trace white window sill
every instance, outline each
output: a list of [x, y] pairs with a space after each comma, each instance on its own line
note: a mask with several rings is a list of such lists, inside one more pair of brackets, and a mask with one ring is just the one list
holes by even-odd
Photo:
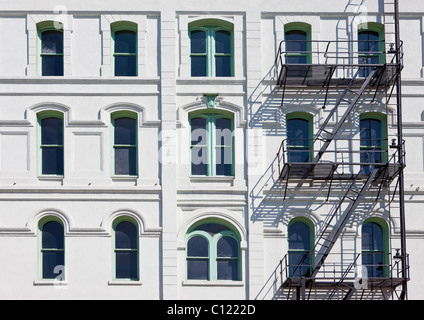
[[138, 179], [138, 176], [127, 176], [121, 175], [123, 176], [117, 175], [110, 177], [113, 179], [111, 180], [120, 181], [134, 181]]
[[243, 287], [244, 285], [243, 281], [222, 280], [211, 281], [205, 280], [183, 280], [182, 285], [185, 286], [195, 286], [216, 287]]
[[62, 175], [39, 175], [37, 178], [40, 180], [47, 180], [52, 181], [50, 180], [60, 181], [64, 179], [64, 176]]
[[66, 281], [62, 281], [53, 279], [50, 279], [46, 280], [37, 280], [33, 282], [33, 285], [36, 286], [68, 286], [68, 282]]
[[139, 280], [110, 280], [112, 281], [108, 281], [108, 285], [111, 286], [141, 286], [142, 284], [143, 283]]
[[191, 176], [189, 177], [191, 181], [209, 182], [218, 181], [232, 181], [236, 178], [233, 176]]

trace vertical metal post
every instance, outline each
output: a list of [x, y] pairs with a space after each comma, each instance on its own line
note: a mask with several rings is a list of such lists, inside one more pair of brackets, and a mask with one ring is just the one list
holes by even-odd
[[404, 195], [404, 160], [402, 156], [404, 152], [402, 128], [402, 103], [401, 70], [401, 47], [399, 23], [399, 5], [398, 0], [394, 0], [395, 37], [396, 55], [397, 72], [396, 87], [397, 109], [398, 143], [400, 172], [399, 173], [399, 202], [400, 218], [401, 240], [401, 250], [402, 272], [403, 283], [402, 286], [402, 292], [400, 297], [403, 301], [407, 299], [407, 263], [406, 258], [407, 254], [406, 249], [406, 237], [405, 218]]

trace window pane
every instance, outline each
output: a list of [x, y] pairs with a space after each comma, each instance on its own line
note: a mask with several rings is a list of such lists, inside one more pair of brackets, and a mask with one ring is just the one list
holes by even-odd
[[294, 31], [289, 31], [285, 33], [285, 39], [286, 51], [289, 52], [293, 52], [297, 53], [307, 51], [307, 33], [302, 31], [296, 30], [292, 30]]
[[231, 127], [232, 123], [231, 119], [223, 118], [219, 118], [215, 120], [216, 136], [216, 145], [227, 146], [231, 146], [232, 144], [232, 132]]
[[227, 54], [231, 54], [231, 33], [227, 31], [217, 31], [215, 34], [215, 52], [218, 53]]
[[209, 255], [209, 250], [208, 243], [207, 239], [201, 236], [195, 236], [191, 238], [190, 238], [187, 245], [187, 256], [190, 257], [208, 257]]
[[137, 175], [137, 158], [136, 160], [137, 155], [137, 151], [135, 147], [115, 147], [115, 174], [120, 175]]
[[63, 76], [63, 57], [64, 56], [61, 55], [57, 56], [43, 56], [41, 57], [42, 61], [42, 76]]
[[309, 252], [289, 252], [289, 272], [291, 276], [299, 277], [302, 276], [307, 276], [310, 274], [312, 261], [311, 260], [311, 253]]
[[48, 174], [63, 175], [64, 171], [64, 164], [63, 147], [43, 147], [41, 151], [42, 151], [42, 174]]
[[305, 147], [309, 147], [310, 140], [311, 136], [310, 137], [309, 121], [305, 119], [301, 119], [297, 118], [298, 119], [291, 119], [287, 120], [287, 146]]
[[137, 227], [132, 223], [128, 221], [123, 221], [125, 222], [120, 222], [115, 228], [115, 248], [122, 249], [136, 249], [138, 248], [137, 241]]
[[41, 145], [63, 145], [63, 120], [59, 118], [46, 118], [41, 120]]
[[238, 257], [239, 249], [238, 241], [234, 238], [232, 237], [226, 236], [221, 238], [218, 242], [217, 247], [217, 256], [220, 257], [234, 257], [232, 258]]
[[137, 56], [115, 56], [115, 76], [137, 76]]
[[127, 53], [136, 54], [137, 52], [136, 45], [137, 41], [136, 36], [136, 32], [125, 30], [121, 31], [116, 31], [114, 35], [115, 48], [114, 52], [117, 53]]
[[215, 68], [216, 76], [219, 77], [229, 77], [232, 75], [231, 72], [231, 57], [229, 56], [216, 56], [215, 59]]
[[57, 266], [63, 266], [64, 264], [64, 251], [48, 251], [42, 253], [42, 275], [43, 279], [54, 279], [60, 275], [61, 275], [61, 272], [55, 273], [54, 270]]
[[376, 223], [366, 223], [362, 228], [362, 249], [365, 250], [372, 251], [379, 250], [377, 251], [382, 251], [384, 250], [383, 239], [383, 231], [380, 225]]
[[207, 144], [207, 140], [206, 119], [204, 118], [194, 118], [192, 119], [191, 120], [191, 144], [194, 145], [200, 144], [201, 145], [205, 145]]
[[212, 236], [220, 232], [230, 230], [229, 228], [224, 225], [216, 223], [208, 223], [200, 225], [193, 230], [199, 230], [204, 231], [208, 233]]
[[302, 222], [295, 222], [290, 225], [289, 230], [289, 239], [288, 237], [289, 245], [289, 250], [310, 250], [311, 248], [311, 237], [310, 230], [309, 226]]
[[124, 117], [114, 119], [114, 141], [115, 145], [136, 145], [136, 120], [132, 118]]
[[376, 147], [374, 146], [382, 147], [382, 134], [381, 121], [374, 119], [364, 119], [360, 121], [360, 138], [362, 147]]
[[239, 280], [239, 266], [238, 259], [234, 259], [228, 260], [224, 259], [220, 260], [217, 261], [217, 279], [220, 280], [231, 280], [235, 281]]
[[192, 56], [191, 59], [191, 76], [205, 76], [207, 75], [207, 71], [206, 64], [207, 66], [206, 60], [207, 62], [207, 57], [205, 56]]
[[56, 54], [62, 54], [63, 52], [63, 32], [54, 30], [48, 30], [50, 31], [46, 31], [42, 32], [41, 37], [41, 53]]
[[191, 152], [191, 174], [194, 175], [207, 175], [207, 152], [206, 147], [192, 147]]
[[138, 256], [137, 252], [127, 252], [118, 251], [116, 254], [116, 279], [138, 279], [138, 274], [137, 270], [138, 262]]
[[209, 260], [207, 259], [188, 259], [187, 262], [187, 277], [188, 279], [199, 280], [208, 280], [209, 268]]
[[362, 31], [358, 33], [358, 49], [359, 53], [364, 52], [378, 52], [379, 50], [379, 34], [378, 32], [370, 31]]
[[216, 175], [220, 175], [231, 176], [232, 174], [232, 161], [233, 155], [232, 148], [226, 148], [220, 147], [222, 148], [216, 148]]
[[[307, 57], [303, 55], [301, 56], [286, 56], [286, 62], [289, 64], [306, 64], [307, 62]], [[308, 67], [303, 66], [299, 66], [295, 68], [294, 67], [290, 67], [290, 71], [296, 70], [304, 72], [307, 68]]]
[[198, 30], [197, 31], [193, 31], [192, 30], [190, 40], [191, 38], [191, 53], [206, 53], [206, 32]]
[[64, 247], [64, 231], [63, 226], [61, 223], [54, 221], [49, 221], [44, 224], [42, 228], [42, 248], [45, 249], [63, 249]]

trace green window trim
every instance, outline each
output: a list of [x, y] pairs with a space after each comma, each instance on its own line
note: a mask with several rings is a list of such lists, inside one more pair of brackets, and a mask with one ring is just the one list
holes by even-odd
[[[134, 219], [130, 217], [124, 216], [125, 217], [120, 217], [114, 220], [112, 224], [112, 246], [113, 250], [112, 257], [112, 267], [113, 265], [112, 272], [113, 272], [112, 277], [113, 281], [120, 281], [129, 282], [140, 281], [140, 264], [139, 259], [140, 255], [139, 230], [139, 224]], [[134, 278], [117, 278], [116, 276], [117, 272], [116, 255], [117, 252], [136, 252], [137, 265], [136, 266], [137, 276]], [[123, 248], [117, 249], [116, 246], [116, 237], [115, 233], [116, 227], [122, 222], [128, 222], [134, 225], [136, 229], [136, 249], [121, 249]]]
[[[382, 163], [387, 163], [388, 161], [388, 140], [387, 123], [387, 119], [386, 115], [381, 113], [375, 112], [367, 112], [365, 113], [360, 114], [360, 122], [361, 120], [370, 119], [377, 120], [381, 122], [381, 141], [382, 139], [381, 148], [378, 149], [380, 149], [382, 154], [381, 159]], [[360, 150], [365, 150], [369, 149], [370, 147], [362, 147], [361, 145]], [[371, 148], [375, 148], [374, 146]]]
[[[63, 59], [64, 64], [64, 44], [63, 42], [62, 53], [42, 53], [42, 33], [46, 31], [56, 31], [61, 32], [63, 37], [64, 31], [63, 24], [59, 22], [55, 21], [44, 21], [37, 24], [37, 40], [36, 44], [37, 60], [37, 64], [36, 68], [38, 76], [43, 76], [42, 71], [42, 56], [61, 56]], [[57, 28], [58, 25], [61, 28]]]
[[315, 227], [312, 221], [305, 217], [297, 217], [290, 220], [290, 221], [287, 227], [287, 234], [289, 235], [290, 228], [292, 224], [300, 222], [303, 223], [308, 226], [310, 233], [310, 241], [309, 245], [311, 249], [306, 251], [302, 250], [290, 249], [289, 244], [288, 247], [288, 254], [293, 253], [309, 253], [311, 258], [310, 265], [310, 271], [312, 271], [313, 267], [314, 265], [315, 267], [315, 254], [314, 250], [315, 242]]
[[[38, 279], [42, 280], [55, 281], [66, 281], [65, 276], [66, 275], [65, 270], [61, 270], [63, 273], [58, 273], [58, 277], [54, 278], [43, 278], [43, 252], [62, 252], [65, 256], [65, 244], [66, 246], [65, 238], [65, 234], [63, 234], [63, 248], [43, 248], [42, 241], [42, 233], [44, 225], [49, 222], [54, 222], [59, 223], [65, 231], [65, 225], [61, 219], [57, 217], [53, 216], [46, 216], [41, 219], [38, 223], [37, 233], [38, 245], [38, 258], [37, 256], [38, 264]], [[64, 266], [66, 266], [66, 258], [64, 255]]]
[[311, 33], [311, 25], [306, 23], [300, 22], [293, 22], [285, 25], [284, 26], [284, 34], [286, 38], [286, 32], [300, 31], [306, 33], [307, 49], [306, 47], [307, 52], [303, 53], [287, 53], [286, 51], [286, 60], [287, 58], [288, 57], [306, 57], [306, 63], [311, 65], [312, 61], [312, 46], [311, 42], [312, 38]]
[[[139, 166], [138, 155], [139, 154], [138, 147], [139, 138], [138, 135], [138, 116], [136, 113], [129, 111], [117, 111], [111, 114], [111, 138], [112, 136], [111, 143], [111, 173], [112, 177], [134, 177], [134, 178], [138, 177], [139, 170]], [[135, 150], [135, 174], [115, 174], [115, 149], [119, 147], [124, 148], [130, 148]], [[115, 141], [115, 131], [114, 133], [115, 125], [115, 120], [120, 118], [129, 118], [135, 120], [135, 144], [116, 144]]]
[[[54, 177], [63, 178], [65, 173], [61, 174], [46, 174], [42, 172], [42, 165], [43, 161], [42, 156], [42, 152], [43, 148], [61, 148], [64, 153], [65, 138], [64, 131], [64, 116], [62, 112], [51, 110], [46, 111], [38, 112], [37, 117], [37, 156], [38, 168], [37, 170], [38, 176], [49, 177]], [[42, 123], [41, 125], [42, 120], [48, 118], [54, 118], [61, 119], [63, 124], [62, 126], [63, 144], [45, 144], [47, 145], [42, 144], [42, 136], [41, 132], [42, 128]], [[63, 155], [63, 169], [65, 169], [65, 158]]]
[[383, 277], [389, 277], [390, 275], [390, 258], [389, 254], [390, 250], [389, 243], [390, 234], [388, 225], [386, 221], [380, 218], [376, 217], [372, 217], [367, 219], [362, 223], [362, 227], [368, 223], [374, 223], [380, 226], [382, 230], [383, 234], [383, 251], [379, 251], [375, 250], [371, 251], [361, 249], [361, 254], [366, 253], [379, 252], [384, 255], [383, 256], [383, 262], [384, 266], [383, 271]]
[[[206, 57], [206, 77], [216, 77], [216, 66], [215, 57], [230, 57], [230, 75], [227, 77], [234, 77], [234, 36], [233, 27], [230, 23], [222, 21], [210, 20], [200, 21], [194, 22], [189, 25], [189, 39], [191, 39], [192, 32], [199, 31], [205, 32], [206, 36], [206, 51], [201, 53], [193, 53], [191, 47], [191, 41], [189, 41], [190, 65], [193, 57]], [[224, 31], [230, 33], [230, 53], [216, 53], [215, 37], [216, 33], [220, 31]]]
[[[207, 281], [242, 281], [242, 257], [241, 255], [242, 251], [240, 246], [241, 240], [239, 234], [235, 231], [232, 225], [223, 221], [215, 219], [207, 219], [195, 224], [195, 225], [190, 228], [186, 235], [185, 243], [187, 244], [191, 238], [198, 236], [203, 237], [208, 242], [208, 257], [202, 257], [188, 256], [188, 249], [185, 250], [185, 280], [195, 280], [188, 278], [188, 261], [191, 259], [196, 259], [200, 258], [208, 261], [208, 274]], [[222, 259], [233, 260], [238, 260], [238, 280], [218, 280], [218, 261]], [[238, 256], [229, 258], [229, 257], [222, 258], [218, 257], [217, 249], [218, 241], [224, 237], [230, 237], [237, 241], [238, 249]], [[198, 226], [204, 225], [209, 223], [213, 223], [222, 225], [228, 228], [230, 230], [223, 230], [211, 236], [208, 232], [201, 230], [195, 230]]]
[[[120, 56], [123, 57], [127, 57], [134, 56], [136, 60], [135, 68], [136, 68], [134, 76], [138, 76], [139, 72], [138, 67], [138, 30], [138, 26], [136, 23], [128, 21], [119, 21], [111, 24], [111, 75], [115, 77], [115, 58]], [[120, 31], [127, 31], [135, 33], [135, 47], [136, 49], [134, 53], [115, 53], [115, 34]]]
[[[189, 115], [189, 119], [190, 125], [193, 118], [201, 118], [206, 119], [206, 140], [204, 144], [200, 144], [192, 145], [191, 140], [191, 130], [190, 133], [189, 139], [190, 151], [190, 164], [192, 164], [192, 154], [191, 150], [195, 147], [202, 147], [206, 148], [206, 175], [194, 175], [190, 172], [191, 176], [208, 176], [215, 177], [234, 176], [234, 161], [235, 157], [234, 148], [234, 117], [231, 113], [227, 112], [217, 111], [211, 110], [205, 111], [200, 111], [194, 112]], [[216, 153], [219, 148], [227, 149], [231, 148], [231, 175], [218, 175], [216, 172]], [[231, 120], [231, 145], [226, 144], [222, 145], [218, 145], [216, 142], [216, 120], [222, 118]]]

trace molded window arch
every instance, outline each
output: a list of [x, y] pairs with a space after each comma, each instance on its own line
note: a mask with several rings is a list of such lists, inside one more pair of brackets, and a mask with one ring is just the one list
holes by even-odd
[[136, 113], [128, 111], [116, 111], [111, 114], [112, 132], [113, 142], [112, 147], [113, 151], [112, 160], [112, 169], [113, 175], [138, 176], [138, 118]]
[[[360, 163], [384, 163], [388, 161], [387, 152], [387, 147], [388, 143], [387, 138], [387, 130], [386, 117], [384, 114], [373, 112], [365, 113], [360, 115]], [[373, 166], [362, 165], [362, 171], [366, 174], [373, 170]]]
[[233, 135], [234, 129], [234, 125], [233, 114], [223, 111], [211, 110], [206, 110], [196, 111], [189, 114], [189, 118], [191, 130], [190, 150], [191, 160], [191, 174], [205, 176], [234, 176], [234, 139]]
[[56, 217], [48, 216], [41, 219], [38, 224], [39, 242], [39, 260], [40, 264], [39, 273], [39, 278], [43, 280], [55, 279], [58, 280], [64, 280], [65, 272], [64, 268], [65, 264], [65, 248], [64, 225], [63, 221]]
[[47, 175], [64, 176], [64, 117], [62, 112], [50, 110], [37, 113], [38, 133], [38, 157], [39, 167], [38, 172], [42, 175]]
[[[378, 23], [368, 22], [369, 23], [360, 24], [358, 27], [358, 46], [359, 64], [385, 64], [385, 57], [384, 50], [385, 52], [384, 35], [384, 25]], [[374, 67], [368, 67], [360, 70], [359, 77], [367, 77], [373, 68]]]
[[[287, 64], [309, 64], [312, 62], [311, 47], [311, 27], [308, 23], [295, 22], [285, 24], [284, 29], [285, 48], [286, 54], [285, 58]], [[301, 66], [291, 67], [289, 68], [287, 76], [290, 77], [303, 77], [308, 76], [308, 66]]]
[[209, 280], [211, 281], [220, 280], [241, 281], [241, 259], [240, 236], [234, 229], [234, 227], [224, 221], [212, 219], [208, 219], [197, 223], [190, 228], [186, 235], [186, 279], [191, 280]]
[[191, 76], [196, 77], [202, 76], [205, 77], [230, 77], [234, 76], [234, 46], [233, 25], [226, 21], [211, 19], [203, 19], [205, 20], [194, 21], [189, 24], [190, 52], [191, 70]]
[[120, 217], [115, 219], [112, 225], [113, 233], [113, 266], [114, 274], [113, 276], [114, 280], [126, 280], [139, 281], [139, 228], [138, 223], [129, 217]]
[[291, 220], [288, 226], [288, 245], [289, 267], [289, 272], [290, 276], [295, 277], [307, 276], [311, 273], [314, 262], [314, 254], [313, 250], [314, 244], [314, 225], [308, 218], [299, 217]]
[[305, 112], [294, 112], [286, 115], [287, 145], [287, 156], [288, 162], [308, 162], [312, 161], [313, 157], [312, 147], [313, 143], [313, 115]]
[[37, 41], [38, 55], [38, 74], [42, 76], [64, 76], [64, 48], [63, 25], [60, 23], [53, 21], [45, 21], [37, 24], [37, 31], [38, 37]]
[[362, 229], [362, 263], [367, 269], [368, 278], [377, 277], [387, 277], [389, 270], [389, 233], [387, 224], [384, 220], [377, 218], [370, 218], [363, 222]]
[[112, 68], [114, 76], [138, 76], [138, 37], [137, 33], [138, 27], [136, 23], [125, 21], [120, 21], [111, 24], [111, 31], [112, 41], [111, 45], [112, 53]]

